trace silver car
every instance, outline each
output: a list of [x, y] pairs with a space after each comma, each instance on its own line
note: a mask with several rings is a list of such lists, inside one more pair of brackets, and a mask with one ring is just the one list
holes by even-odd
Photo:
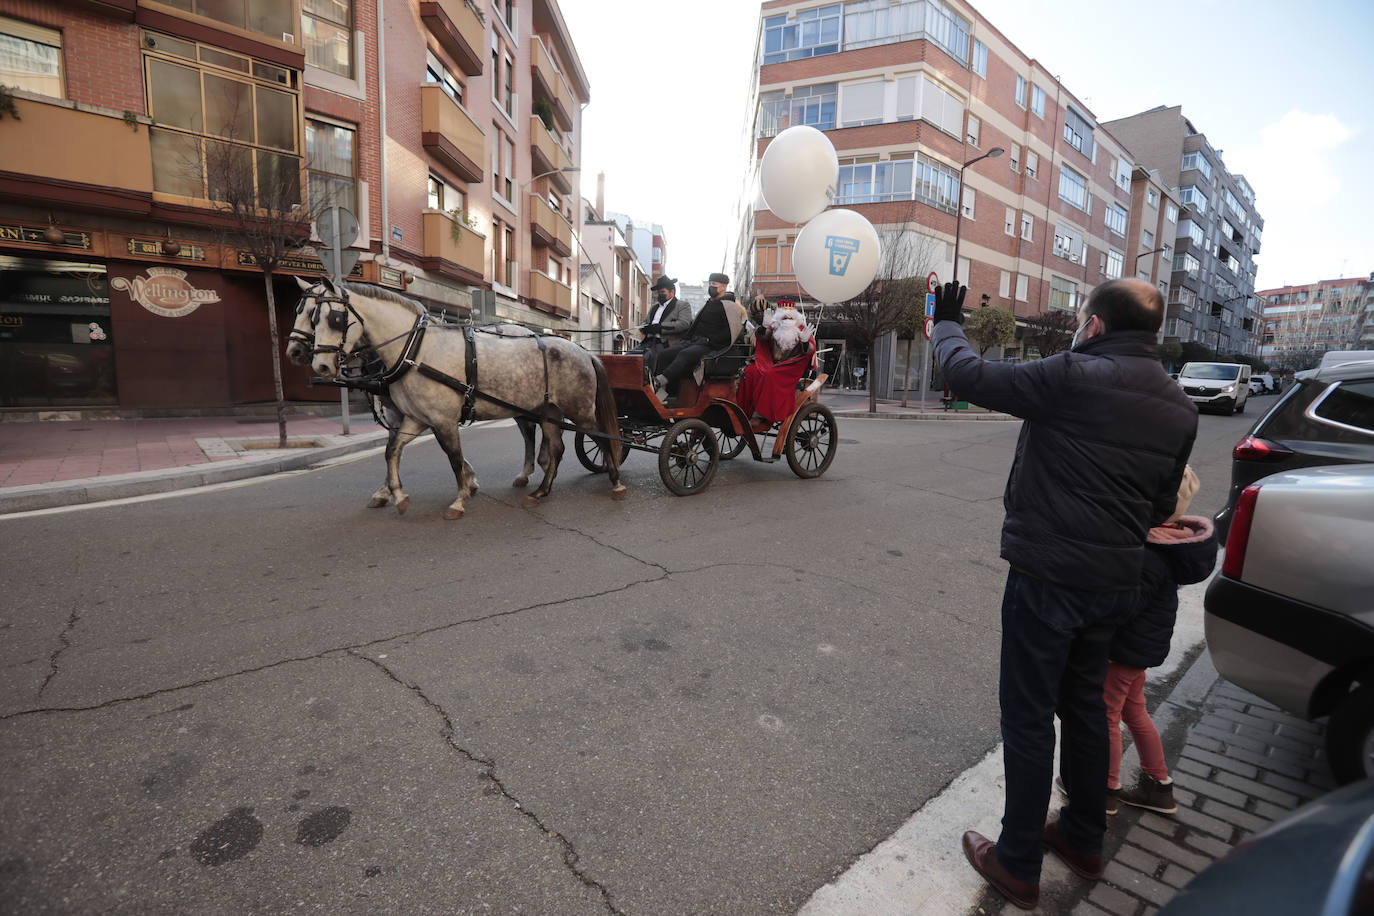
[[1208, 647], [1217, 668], [1224, 678], [1292, 713], [1313, 719], [1330, 715], [1327, 732], [1328, 758], [1334, 775], [1343, 783], [1374, 775], [1374, 463], [1305, 468], [1274, 474], [1247, 486], [1235, 503], [1222, 567], [1207, 588], [1205, 624]]

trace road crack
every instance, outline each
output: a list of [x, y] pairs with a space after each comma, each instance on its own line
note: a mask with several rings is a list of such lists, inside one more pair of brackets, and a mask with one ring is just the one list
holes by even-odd
[[441, 705], [429, 697], [419, 685], [405, 680], [380, 661], [350, 649], [348, 654], [370, 664], [385, 674], [388, 679], [411, 692], [436, 713], [443, 723], [440, 734], [446, 743], [466, 760], [482, 768], [481, 778], [489, 780], [502, 796], [524, 817], [537, 827], [539, 831], [560, 844], [563, 864], [581, 884], [596, 891], [600, 896], [607, 912], [621, 916], [626, 916], [613, 902], [611, 893], [607, 887], [590, 876], [580, 865], [580, 856], [573, 844], [561, 833], [550, 828], [539, 814], [531, 810], [507, 787], [498, 774], [496, 760], [479, 755], [459, 744], [456, 739], [456, 730], [452, 718]]
[[49, 670], [37, 693], [36, 697], [40, 699], [48, 686], [58, 673], [58, 662], [63, 653], [71, 646], [70, 635], [80, 619], [80, 613], [79, 606], [74, 606], [71, 611], [64, 627], [58, 637], [59, 645], [49, 656]]

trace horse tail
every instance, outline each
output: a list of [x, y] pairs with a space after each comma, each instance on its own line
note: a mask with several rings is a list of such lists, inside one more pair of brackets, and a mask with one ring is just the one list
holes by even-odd
[[617, 410], [614, 396], [605, 367], [599, 356], [590, 355], [596, 377], [596, 399], [595, 414], [598, 428], [609, 437], [607, 444], [609, 454], [613, 462], [612, 467], [618, 468], [621, 462], [622, 452]]

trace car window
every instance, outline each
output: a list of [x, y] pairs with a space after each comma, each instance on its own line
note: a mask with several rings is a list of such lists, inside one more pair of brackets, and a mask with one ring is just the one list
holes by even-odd
[[1181, 377], [1198, 379], [1231, 380], [1237, 378], [1240, 367], [1235, 365], [1187, 364], [1180, 373]]
[[1336, 387], [1313, 408], [1314, 415], [1322, 420], [1374, 434], [1374, 380], [1343, 383]]

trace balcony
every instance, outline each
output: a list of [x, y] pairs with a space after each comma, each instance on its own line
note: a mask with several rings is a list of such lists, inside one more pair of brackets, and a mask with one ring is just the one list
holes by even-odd
[[570, 287], [559, 282], [538, 271], [532, 270], [528, 272], [530, 277], [529, 296], [532, 305], [538, 309], [564, 317], [570, 316], [572, 309], [572, 292]]
[[436, 84], [428, 84], [421, 87], [422, 99], [422, 143], [430, 155], [453, 170], [462, 180], [472, 183], [482, 182], [484, 176], [482, 165], [486, 160], [484, 132], [459, 105]]
[[427, 210], [422, 213], [424, 244], [421, 266], [427, 270], [432, 270], [474, 285], [485, 285], [485, 237], [469, 228], [450, 213], [437, 210]]
[[530, 120], [531, 154], [532, 169], [535, 174], [554, 172], [547, 177], [564, 193], [571, 191], [571, 181], [568, 173], [559, 170], [572, 167], [571, 159], [558, 143], [552, 134], [537, 116], [532, 116]]
[[438, 0], [434, 2], [423, 0], [419, 5], [421, 19], [443, 48], [455, 61], [467, 76], [478, 76], [482, 74], [485, 25], [476, 12], [476, 7], [468, 0]]
[[538, 36], [531, 36], [531, 71], [533, 78], [536, 97], [542, 95], [551, 101], [555, 120], [563, 130], [571, 130], [573, 126], [572, 114], [576, 106], [576, 100], [562, 75], [555, 67], [551, 56]]
[[570, 225], [559, 213], [555, 211], [544, 197], [534, 192], [530, 192], [531, 222], [530, 226], [532, 243], [550, 249], [560, 256], [567, 257], [572, 254], [572, 230]]
[[148, 214], [152, 205], [153, 177], [149, 128], [144, 123], [130, 125], [121, 116], [80, 109], [66, 101], [29, 99], [16, 93], [13, 100], [19, 117], [0, 120], [0, 144], [6, 152], [0, 160], [0, 195], [10, 199], [20, 199], [42, 206], [63, 206], [88, 211]]

